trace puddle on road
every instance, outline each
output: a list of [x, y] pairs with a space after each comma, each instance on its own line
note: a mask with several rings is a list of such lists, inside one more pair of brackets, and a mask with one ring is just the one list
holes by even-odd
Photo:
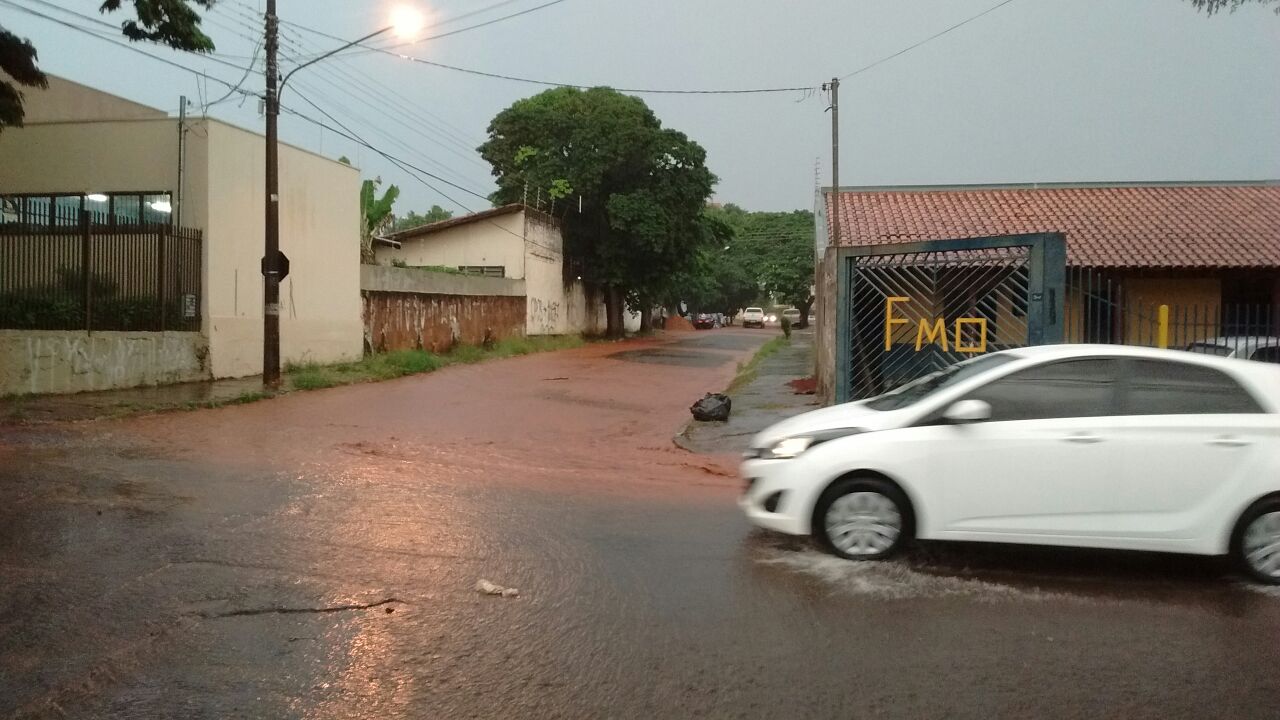
[[1071, 596], [974, 579], [921, 572], [900, 561], [870, 562], [851, 561], [813, 550], [797, 551], [774, 551], [757, 560], [761, 564], [786, 568], [820, 580], [839, 592], [884, 600], [898, 600], [965, 597], [980, 601], [1056, 600], [1073, 599]]

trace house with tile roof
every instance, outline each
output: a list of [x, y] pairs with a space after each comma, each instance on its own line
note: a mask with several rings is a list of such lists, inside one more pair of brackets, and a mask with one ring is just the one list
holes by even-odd
[[[819, 380], [834, 367], [834, 248], [1047, 232], [1064, 233], [1067, 244], [1064, 341], [1148, 344], [1154, 309], [1164, 304], [1177, 319], [1169, 345], [1180, 346], [1201, 338], [1246, 333], [1280, 335], [1280, 181], [1214, 183], [1146, 183], [845, 187], [837, 194], [825, 187], [820, 193], [815, 231], [819, 263]], [[992, 307], [992, 323], [1017, 309]], [[834, 237], [835, 213], [839, 212], [839, 237]]]

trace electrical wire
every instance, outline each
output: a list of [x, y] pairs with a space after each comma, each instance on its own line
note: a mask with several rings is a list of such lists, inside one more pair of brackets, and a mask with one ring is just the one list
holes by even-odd
[[932, 41], [1009, 4], [1015, 0], [1004, 0], [991, 7], [920, 41], [840, 77], [841, 80], [860, 74]]
[[[602, 86], [596, 85], [542, 80], [482, 71], [441, 63], [383, 48], [356, 43], [355, 47], [387, 55], [411, 62], [478, 76], [550, 87], [566, 87], [580, 89], [589, 89]], [[818, 85], [802, 86], [738, 89], [669, 89], [610, 87], [619, 92], [641, 94], [697, 95], [724, 95], [757, 94], [809, 91], [816, 90]], [[340, 42], [349, 42], [347, 39], [292, 22], [289, 24], [325, 38]]]

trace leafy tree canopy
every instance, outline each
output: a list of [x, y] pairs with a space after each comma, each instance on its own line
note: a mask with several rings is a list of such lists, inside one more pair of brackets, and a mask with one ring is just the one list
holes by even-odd
[[[1190, 0], [1191, 4], [1198, 10], [1203, 10], [1210, 16], [1222, 10], [1226, 9], [1233, 12], [1243, 5], [1251, 4], [1268, 5], [1274, 4], [1278, 0]], [[1276, 14], [1280, 14], [1280, 5], [1275, 10]]]
[[714, 232], [701, 212], [717, 178], [705, 167], [705, 150], [682, 133], [665, 127], [642, 100], [603, 87], [586, 90], [555, 88], [517, 102], [497, 115], [488, 127], [488, 139], [478, 150], [492, 166], [498, 187], [492, 199], [500, 204], [522, 201], [537, 192], [553, 199], [549, 210], [562, 219], [567, 256], [581, 276], [606, 288], [610, 335], [620, 335], [623, 298], [646, 308], [668, 288], [672, 276], [695, 263], [698, 250], [713, 241]]
[[[136, 18], [121, 23], [122, 33], [131, 40], [156, 42], [180, 50], [198, 52], [214, 51], [214, 42], [200, 30], [201, 18], [193, 5], [209, 9], [216, 0], [129, 0], [135, 11]], [[0, 130], [7, 126], [22, 127], [24, 116], [23, 95], [17, 86], [32, 88], [47, 88], [47, 78], [37, 65], [38, 55], [35, 47], [27, 40], [19, 37], [0, 26], [0, 70], [14, 80], [0, 79]], [[124, 3], [120, 0], [107, 0], [98, 8], [102, 14], [118, 11]]]
[[709, 208], [707, 213], [729, 227], [731, 232], [723, 262], [741, 267], [756, 281], [757, 287], [778, 301], [794, 305], [801, 311], [803, 324], [812, 305], [815, 262], [813, 214], [809, 211], [773, 212], [748, 212], [732, 203], [720, 208]]
[[399, 232], [432, 223], [452, 218], [453, 213], [437, 205], [433, 205], [424, 215], [411, 210], [403, 217], [395, 219], [391, 227], [391, 232]]

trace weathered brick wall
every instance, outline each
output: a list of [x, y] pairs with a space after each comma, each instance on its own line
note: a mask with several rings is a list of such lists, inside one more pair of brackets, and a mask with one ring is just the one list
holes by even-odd
[[484, 296], [399, 292], [363, 291], [362, 296], [367, 349], [378, 352], [406, 349], [424, 349], [435, 352], [447, 351], [454, 343], [477, 344], [483, 342], [488, 330], [493, 340], [524, 335], [526, 312], [525, 296]]

